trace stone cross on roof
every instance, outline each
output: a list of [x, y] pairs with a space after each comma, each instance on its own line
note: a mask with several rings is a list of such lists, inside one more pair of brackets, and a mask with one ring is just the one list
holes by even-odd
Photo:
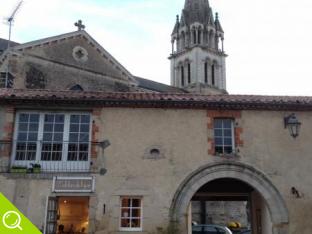
[[78, 26], [78, 31], [84, 30], [85, 29], [85, 25], [82, 24], [82, 20], [77, 20], [79, 21], [74, 24], [77, 28]]

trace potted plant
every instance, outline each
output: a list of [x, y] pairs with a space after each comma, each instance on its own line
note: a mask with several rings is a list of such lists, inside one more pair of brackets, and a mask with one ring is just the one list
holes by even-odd
[[12, 172], [10, 173], [25, 173], [26, 175], [27, 171], [27, 167], [25, 166], [13, 166], [10, 171]]
[[41, 165], [39, 164], [31, 164], [32, 168], [32, 172], [35, 173], [40, 173], [41, 171]]

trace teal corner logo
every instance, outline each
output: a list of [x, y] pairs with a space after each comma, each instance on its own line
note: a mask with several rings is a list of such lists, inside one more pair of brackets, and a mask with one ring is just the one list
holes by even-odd
[[37, 228], [37, 227], [30, 222], [8, 199], [1, 193], [0, 194], [0, 234], [42, 234]]

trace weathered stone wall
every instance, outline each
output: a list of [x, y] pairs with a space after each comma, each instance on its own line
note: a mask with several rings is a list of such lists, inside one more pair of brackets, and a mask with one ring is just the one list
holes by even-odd
[[[32, 48], [31, 50], [25, 51], [25, 54], [41, 57], [52, 61], [56, 61], [60, 63], [75, 67], [81, 67], [86, 70], [90, 70], [97, 73], [106, 74], [113, 77], [117, 77], [122, 79], [121, 73], [114, 69], [111, 62], [100, 55], [99, 50], [98, 52], [94, 45], [89, 43], [86, 39], [79, 36], [79, 37], [71, 39], [64, 40], [60, 42], [50, 43], [47, 47], [47, 45], [40, 46], [36, 48]], [[74, 59], [73, 54], [73, 50], [76, 46], [80, 46], [86, 49], [88, 53], [88, 60], [85, 62], [81, 62]]]
[[[246, 201], [205, 201], [205, 224], [215, 224], [220, 225], [227, 226], [229, 222], [238, 222], [244, 227], [250, 227], [250, 221], [248, 220], [247, 209], [248, 209]], [[202, 210], [200, 201], [192, 201], [192, 221], [196, 221], [199, 224], [201, 224], [201, 214]]]
[[251, 196], [253, 207], [252, 214], [253, 222], [253, 229], [256, 230], [256, 233], [272, 234], [272, 229], [270, 228], [272, 224], [269, 212], [264, 200], [263, 199], [258, 193], [254, 192], [253, 192]]
[[[78, 83], [85, 91], [131, 91], [130, 88], [137, 85], [131, 74], [108, 53], [101, 48], [94, 40], [88, 39], [82, 34], [78, 35], [61, 39], [56, 37], [55, 41], [51, 40], [44, 43], [30, 43], [28, 47], [17, 49], [9, 58], [9, 72], [14, 76], [14, 88], [19, 89], [41, 89], [64, 90], [69, 89]], [[7, 68], [6, 61], [0, 67], [0, 71], [4, 72]]]
[[[281, 193], [286, 201], [290, 216], [290, 233], [310, 233], [312, 229], [311, 223], [303, 217], [308, 217], [309, 210], [312, 206], [311, 190], [312, 182], [308, 176], [307, 172], [311, 170], [311, 151], [309, 139], [309, 134], [312, 129], [311, 120], [312, 114], [307, 112], [296, 113], [298, 118], [303, 124], [299, 137], [295, 139], [291, 137], [287, 129], [284, 129], [283, 117], [289, 115], [289, 112], [267, 112], [259, 111], [249, 112], [245, 111], [243, 119], [243, 129], [244, 127], [243, 138], [245, 141], [245, 147], [242, 148], [241, 155], [243, 161], [257, 167], [266, 173]], [[302, 194], [302, 198], [298, 198], [290, 192], [293, 186]]]
[[[94, 215], [94, 227], [98, 234], [111, 233], [119, 233], [119, 202], [120, 196], [143, 196], [143, 230], [147, 233], [153, 231], [158, 227], [164, 227], [168, 221], [169, 210], [174, 196], [179, 186], [185, 178], [200, 167], [210, 163], [223, 162], [238, 162], [249, 165], [263, 172], [279, 191], [286, 202], [290, 217], [289, 234], [294, 234], [298, 233], [309, 234], [312, 228], [308, 218], [312, 207], [311, 189], [312, 185], [309, 174], [311, 167], [311, 151], [309, 134], [312, 129], [312, 113], [306, 112], [297, 113], [298, 118], [303, 124], [301, 133], [297, 139], [293, 139], [283, 124], [283, 119], [289, 112], [261, 111], [242, 111], [235, 127], [240, 130], [238, 139], [242, 141], [236, 156], [229, 157], [212, 155], [211, 144], [212, 129], [209, 128], [209, 111], [201, 110], [145, 109], [110, 108], [94, 111], [97, 129], [94, 135], [96, 140], [109, 140], [111, 144], [102, 154], [100, 149], [97, 153], [97, 159], [101, 158], [108, 172], [104, 176], [96, 175], [96, 191], [95, 196], [92, 200], [92, 211]], [[40, 227], [44, 221], [44, 198], [51, 195], [51, 180], [32, 180], [27, 182], [31, 185], [27, 190], [28, 202], [23, 200], [17, 204], [23, 204], [23, 210], [28, 210], [27, 215]], [[24, 181], [14, 180], [0, 175], [0, 191], [14, 199], [25, 190], [16, 189], [15, 183], [27, 183]], [[149, 160], [146, 154], [147, 150], [156, 146], [161, 149], [162, 157]], [[291, 194], [291, 187], [296, 187], [303, 197], [299, 198]], [[105, 215], [103, 211], [104, 203], [106, 208]]]
[[[14, 82], [14, 88], [18, 89], [22, 89], [26, 88], [31, 89], [39, 89], [62, 90], [67, 90], [77, 84], [81, 86], [86, 91], [128, 91], [130, 87], [128, 82], [119, 78], [109, 76], [108, 73], [100, 73], [92, 72], [80, 67], [67, 66], [67, 65], [37, 58], [26, 55], [24, 57], [20, 57], [12, 68], [17, 73], [13, 73], [15, 77]], [[123, 90], [119, 90], [122, 86]]]

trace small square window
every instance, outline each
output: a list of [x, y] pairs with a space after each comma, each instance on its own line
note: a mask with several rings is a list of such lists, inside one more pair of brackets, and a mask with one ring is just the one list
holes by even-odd
[[214, 135], [215, 153], [220, 154], [230, 154], [234, 153], [234, 148], [235, 150], [234, 143], [234, 123], [233, 119], [214, 119]]
[[142, 198], [134, 197], [121, 197], [120, 204], [120, 230], [123, 231], [142, 231]]

